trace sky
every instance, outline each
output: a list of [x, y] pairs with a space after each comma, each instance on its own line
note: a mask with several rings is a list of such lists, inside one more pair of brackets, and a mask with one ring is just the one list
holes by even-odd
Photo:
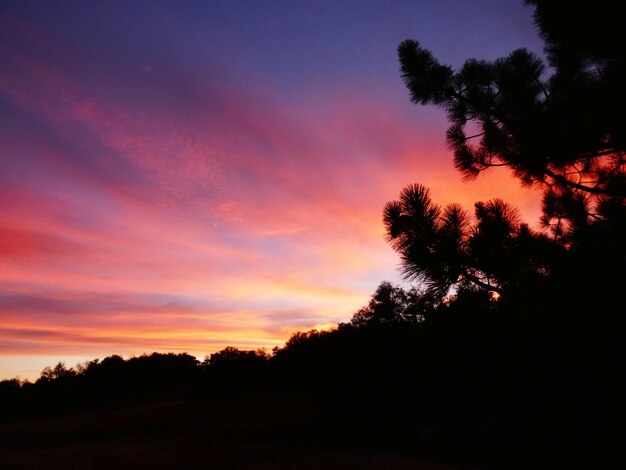
[[399, 259], [385, 240], [381, 210], [410, 182], [429, 186], [435, 203], [458, 203], [471, 210], [474, 202], [499, 197], [519, 208], [531, 226], [539, 221], [540, 194], [520, 187], [504, 168], [467, 184], [454, 169], [445, 141], [446, 118], [441, 109], [413, 105], [400, 77], [396, 48], [403, 39], [416, 39], [442, 62], [458, 68], [469, 57], [492, 60], [523, 46], [541, 54], [542, 48], [528, 8], [519, 0], [345, 1], [151, 0], [63, 1], [4, 0], [0, 5], [0, 378], [36, 379], [43, 368], [63, 361], [68, 366], [115, 354], [125, 357], [156, 352], [186, 352], [200, 359], [227, 346], [249, 349], [280, 347], [296, 331], [329, 327], [349, 320], [384, 280], [408, 287], [399, 276]]

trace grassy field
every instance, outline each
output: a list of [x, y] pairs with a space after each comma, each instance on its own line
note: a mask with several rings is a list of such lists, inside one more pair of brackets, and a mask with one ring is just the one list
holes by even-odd
[[0, 469], [15, 469], [116, 469], [137, 468], [160, 469], [202, 468], [211, 469], [377, 469], [454, 470], [477, 468], [435, 461], [402, 449], [373, 445], [364, 429], [362, 436], [354, 435], [355, 428], [342, 430], [336, 422], [326, 424], [320, 414], [300, 403], [278, 402], [250, 403], [239, 401], [225, 401], [220, 403], [186, 406], [179, 402], [164, 402], [141, 406], [96, 411], [10, 423], [0, 426]]

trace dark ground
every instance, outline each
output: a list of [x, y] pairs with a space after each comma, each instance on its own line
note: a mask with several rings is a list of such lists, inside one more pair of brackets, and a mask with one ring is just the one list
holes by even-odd
[[0, 426], [0, 468], [4, 470], [15, 469], [124, 469], [128, 468], [173, 469], [195, 468], [226, 469], [355, 469], [478, 470], [478, 466], [447, 462], [427, 457], [400, 447], [373, 445], [368, 439], [367, 432], [354, 426], [344, 429], [337, 422], [325, 424], [323, 416], [304, 403], [272, 401], [251, 403], [234, 400], [190, 406], [185, 405], [180, 401], [163, 402], [140, 406], [94, 411], [8, 423]]

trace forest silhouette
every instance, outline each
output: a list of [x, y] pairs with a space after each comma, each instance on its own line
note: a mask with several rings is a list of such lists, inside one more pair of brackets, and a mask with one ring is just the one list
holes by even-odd
[[44, 369], [35, 383], [16, 379], [0, 381], [0, 417], [4, 424], [95, 410], [110, 410], [175, 400], [192, 409], [210, 404], [297, 402], [313, 412], [315, 419], [306, 423], [330, 445], [404, 452], [486, 468], [563, 468], [589, 460], [596, 469], [620, 459], [626, 385], [623, 287], [626, 262], [626, 202], [625, 141], [626, 77], [622, 19], [616, 4], [604, 0], [566, 9], [554, 1], [526, 0], [545, 45], [545, 60], [523, 48], [495, 61], [469, 59], [457, 70], [443, 64], [416, 40], [404, 40], [397, 49], [401, 77], [415, 105], [441, 107], [451, 125], [446, 134], [454, 165], [468, 181], [493, 168], [508, 168], [522, 184], [543, 192], [541, 229], [521, 220], [518, 210], [501, 199], [475, 202], [473, 213], [456, 204], [441, 206], [432, 200], [429, 189], [418, 183], [405, 187], [382, 210], [387, 241], [399, 257], [408, 288], [382, 281], [366, 306], [330, 331], [300, 331], [271, 352], [226, 348], [200, 361], [187, 354], [148, 354], [127, 359], [115, 355], [69, 368], [62, 363]]

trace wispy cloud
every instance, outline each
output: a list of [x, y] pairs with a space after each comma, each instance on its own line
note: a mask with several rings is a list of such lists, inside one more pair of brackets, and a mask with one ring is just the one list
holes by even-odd
[[[465, 185], [455, 173], [444, 143], [445, 120], [437, 110], [418, 110], [401, 94], [382, 89], [373, 96], [374, 81], [307, 83], [299, 90], [279, 88], [286, 78], [260, 69], [257, 81], [235, 57], [228, 61], [215, 44], [206, 45], [206, 57], [197, 44], [164, 48], [158, 38], [132, 42], [139, 32], [102, 29], [89, 34], [79, 27], [72, 34], [47, 22], [44, 15], [18, 13], [1, 15], [0, 130], [0, 356], [26, 355], [136, 353], [158, 350], [187, 350], [203, 355], [226, 346], [271, 347], [285, 340], [294, 331], [345, 320], [366, 302], [380, 280], [397, 277], [397, 259], [384, 240], [381, 213], [386, 201], [396, 198], [403, 186], [417, 181], [430, 187], [438, 203], [458, 202], [470, 209], [475, 201], [499, 196], [520, 207], [530, 220], [539, 214], [536, 194], [520, 190], [514, 179], [500, 173]], [[164, 15], [159, 6], [151, 14], [170, 36], [180, 30]], [[205, 33], [190, 29], [189, 37], [205, 38]], [[389, 72], [400, 87], [396, 69]]]

